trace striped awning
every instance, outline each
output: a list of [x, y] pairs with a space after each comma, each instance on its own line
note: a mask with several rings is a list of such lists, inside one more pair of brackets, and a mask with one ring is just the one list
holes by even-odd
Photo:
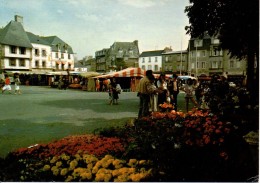
[[105, 78], [120, 77], [143, 77], [145, 75], [145, 71], [143, 69], [139, 68], [129, 68], [116, 72], [111, 73], [104, 75], [97, 76], [94, 78]]

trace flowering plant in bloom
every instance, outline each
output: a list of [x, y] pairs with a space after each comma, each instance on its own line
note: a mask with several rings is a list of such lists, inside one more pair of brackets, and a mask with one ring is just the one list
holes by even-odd
[[[42, 160], [40, 165], [32, 164], [27, 167], [33, 168], [33, 165], [35, 169], [29, 173], [22, 175], [20, 181], [31, 181], [44, 180], [43, 177], [45, 177], [46, 181], [64, 181], [69, 182], [74, 181], [81, 181], [110, 182], [108, 181], [123, 182], [133, 181], [135, 182], [148, 180], [152, 175], [152, 162], [148, 160], [144, 160], [130, 159], [126, 160], [118, 159], [108, 154], [101, 158], [89, 154], [83, 153], [80, 151], [73, 156], [71, 156], [64, 154], [57, 156], [50, 157]], [[35, 174], [38, 176], [31, 178], [33, 177], [27, 176], [30, 174]], [[39, 177], [42, 179], [37, 179]]]
[[44, 158], [52, 156], [58, 156], [64, 153], [71, 155], [72, 155], [76, 154], [78, 150], [86, 151], [87, 153], [96, 155], [97, 156], [101, 156], [108, 153], [111, 153], [116, 155], [121, 154], [125, 151], [124, 146], [122, 142], [119, 138], [111, 137], [103, 137], [95, 135], [78, 135], [76, 136], [70, 136], [54, 142], [46, 144], [40, 144], [36, 146], [33, 146], [29, 148], [20, 148], [12, 153], [16, 156], [21, 156], [19, 157], [30, 155], [28, 156], [33, 156], [41, 158]]

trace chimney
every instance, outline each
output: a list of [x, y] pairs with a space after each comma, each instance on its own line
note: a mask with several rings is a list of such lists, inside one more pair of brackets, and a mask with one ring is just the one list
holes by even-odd
[[138, 45], [138, 40], [135, 40], [134, 43], [137, 47]]
[[23, 24], [23, 17], [18, 15], [14, 15], [16, 16], [14, 17], [16, 22], [21, 22], [19, 23]]

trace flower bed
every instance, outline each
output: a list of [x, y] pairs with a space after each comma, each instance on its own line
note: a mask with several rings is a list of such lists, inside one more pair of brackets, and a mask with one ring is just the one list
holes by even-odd
[[108, 128], [100, 130], [98, 135], [90, 135], [70, 136], [51, 143], [32, 146], [28, 148], [21, 148], [9, 154], [6, 159], [1, 162], [1, 167], [5, 167], [0, 172], [0, 180], [5, 181], [121, 181], [119, 182], [128, 181], [244, 181], [251, 176], [256, 175], [255, 170], [251, 166], [247, 147], [242, 138], [237, 135], [235, 129], [231, 123], [225, 120], [220, 116], [211, 114], [207, 111], [194, 110], [187, 113], [179, 112], [172, 110], [169, 112], [154, 112], [149, 116], [137, 120], [131, 125], [125, 125], [124, 127]]

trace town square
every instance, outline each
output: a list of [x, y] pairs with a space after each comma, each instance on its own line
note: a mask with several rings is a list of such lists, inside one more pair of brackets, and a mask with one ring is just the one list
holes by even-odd
[[259, 182], [259, 2], [255, 0], [246, 2], [242, 1], [161, 0], [84, 0], [34, 1], [0, 0], [0, 158], [0, 182], [199, 182]]

